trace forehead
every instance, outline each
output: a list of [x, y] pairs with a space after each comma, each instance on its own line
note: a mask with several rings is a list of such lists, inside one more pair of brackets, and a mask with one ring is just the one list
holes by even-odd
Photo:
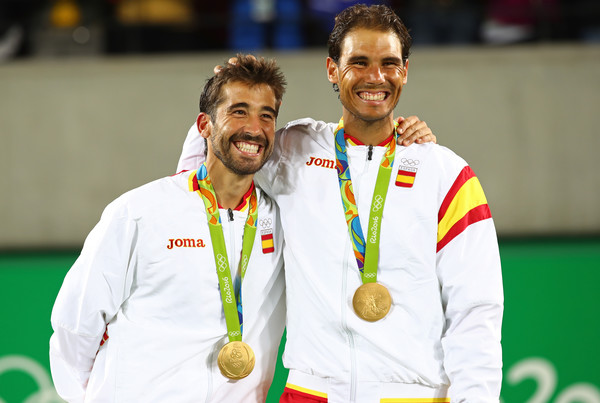
[[340, 59], [351, 57], [361, 56], [374, 57], [397, 57], [401, 58], [402, 52], [402, 47], [401, 42], [397, 34], [392, 31], [384, 31], [365, 28], [355, 28], [347, 33], [342, 42]]
[[222, 101], [219, 107], [228, 107], [235, 104], [245, 103], [252, 107], [260, 108], [269, 107], [275, 109], [276, 101], [274, 91], [266, 84], [251, 84], [237, 81], [226, 83], [221, 89]]

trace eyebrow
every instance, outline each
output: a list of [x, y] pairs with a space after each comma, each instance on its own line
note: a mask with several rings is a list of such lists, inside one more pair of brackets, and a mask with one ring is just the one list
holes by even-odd
[[276, 115], [278, 115], [276, 110], [275, 109], [268, 106], [265, 106], [261, 109], [264, 110], [265, 110], [271, 113], [276, 117], [278, 116]]
[[349, 56], [347, 63], [349, 63], [361, 61], [367, 61], [368, 59], [368, 57], [364, 56], [351, 56], [350, 58]]
[[[249, 109], [250, 105], [248, 103], [244, 102], [241, 102], [230, 105], [227, 109], [228, 112], [232, 111], [232, 110], [240, 108]], [[261, 107], [261, 111], [267, 111], [277, 116], [277, 112], [274, 108], [265, 105]]]
[[235, 109], [242, 108], [248, 109], [249, 108], [249, 104], [244, 102], [241, 102], [233, 104], [229, 106], [228, 105], [227, 111], [231, 111]]
[[397, 63], [402, 64], [402, 58], [398, 57], [386, 57], [382, 60], [385, 62], [393, 62]]
[[[370, 59], [366, 56], [358, 55], [360, 56], [353, 56], [349, 57], [347, 63], [357, 62], [362, 61], [367, 61]], [[402, 64], [402, 59], [399, 57], [390, 56], [382, 59], [383, 62], [392, 62]]]

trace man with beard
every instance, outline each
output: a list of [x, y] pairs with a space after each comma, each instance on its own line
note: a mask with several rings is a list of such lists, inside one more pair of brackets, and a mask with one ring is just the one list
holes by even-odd
[[273, 151], [276, 120], [286, 81], [275, 62], [238, 55], [238, 64], [226, 66], [220, 74], [208, 80], [200, 98], [199, 130], [208, 143], [206, 162], [193, 170], [157, 180], [124, 194], [106, 208], [100, 221], [87, 238], [81, 254], [67, 275], [57, 298], [52, 314], [53, 334], [50, 341], [50, 357], [53, 380], [60, 396], [68, 402], [98, 401], [111, 402], [264, 402], [273, 376], [279, 343], [283, 332], [285, 303], [282, 264], [282, 233], [275, 204], [253, 184], [253, 174], [262, 167]]
[[[327, 77], [339, 93], [343, 116], [337, 124], [304, 119], [291, 122], [276, 134], [274, 154], [254, 179], [279, 205], [285, 238], [284, 249], [287, 304], [287, 337], [283, 363], [290, 371], [281, 402], [373, 403], [378, 402], [448, 402], [469, 403], [498, 402], [502, 375], [500, 335], [503, 310], [503, 293], [497, 239], [488, 204], [477, 177], [464, 160], [448, 149], [431, 143], [397, 146], [398, 126], [392, 115], [407, 77], [411, 37], [399, 17], [386, 6], [355, 5], [339, 13], [328, 43]], [[193, 159], [193, 150], [184, 149], [179, 166]]]

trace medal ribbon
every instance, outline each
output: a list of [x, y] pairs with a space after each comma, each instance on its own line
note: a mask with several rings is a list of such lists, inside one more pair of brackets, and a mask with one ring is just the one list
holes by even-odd
[[207, 171], [205, 163], [198, 170], [196, 175], [199, 187], [199, 192], [203, 200], [206, 211], [216, 267], [227, 328], [229, 341], [241, 341], [243, 321], [241, 299], [241, 284], [245, 275], [256, 233], [257, 211], [257, 197], [255, 188], [246, 201], [249, 205], [243, 236], [242, 253], [240, 261], [240, 271], [239, 292], [234, 291], [234, 286], [229, 264], [216, 195]]
[[363, 284], [377, 281], [377, 269], [379, 254], [379, 245], [382, 214], [392, 170], [395, 155], [396, 141], [398, 122], [395, 122], [394, 136], [381, 160], [370, 210], [368, 239], [366, 243], [363, 233], [353, 190], [346, 150], [346, 140], [344, 134], [344, 122], [341, 118], [335, 132], [336, 170], [337, 168], [341, 197], [350, 237]]

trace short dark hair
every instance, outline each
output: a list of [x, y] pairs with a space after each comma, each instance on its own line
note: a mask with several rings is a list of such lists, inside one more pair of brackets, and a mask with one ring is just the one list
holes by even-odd
[[402, 60], [405, 64], [409, 56], [412, 39], [405, 25], [392, 9], [384, 5], [377, 5], [367, 6], [363, 4], [356, 4], [341, 11], [335, 18], [335, 25], [328, 39], [328, 48], [329, 56], [334, 62], [339, 63], [342, 44], [347, 34], [351, 31], [358, 28], [363, 28], [385, 32], [391, 32], [396, 34], [400, 41], [402, 49]]
[[263, 58], [258, 58], [251, 55], [236, 54], [237, 62], [234, 64], [225, 61], [219, 72], [207, 80], [199, 100], [199, 106], [200, 112], [206, 113], [213, 120], [217, 108], [223, 101], [222, 87], [226, 84], [232, 82], [239, 82], [244, 83], [252, 87], [260, 84], [266, 84], [272, 89], [276, 99], [276, 113], [278, 113], [280, 104], [285, 91], [286, 79], [274, 59], [266, 60]]

